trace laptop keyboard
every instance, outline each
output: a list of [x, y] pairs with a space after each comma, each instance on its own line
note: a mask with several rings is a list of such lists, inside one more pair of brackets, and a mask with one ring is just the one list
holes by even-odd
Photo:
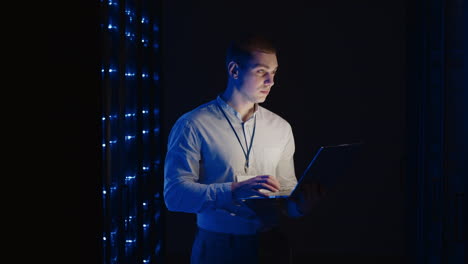
[[267, 190], [262, 189], [264, 190], [260, 190], [264, 193], [269, 194], [267, 195], [280, 196], [289, 195], [291, 193], [292, 189], [286, 189], [280, 190], [276, 192], [272, 192]]

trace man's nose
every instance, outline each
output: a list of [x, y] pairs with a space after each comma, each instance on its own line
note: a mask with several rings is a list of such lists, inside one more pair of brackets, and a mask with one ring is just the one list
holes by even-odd
[[271, 86], [273, 86], [274, 82], [274, 77], [273, 75], [268, 73], [265, 78], [264, 84]]

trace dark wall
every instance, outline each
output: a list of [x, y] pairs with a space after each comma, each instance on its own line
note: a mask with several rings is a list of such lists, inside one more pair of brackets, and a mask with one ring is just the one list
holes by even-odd
[[[201, 3], [190, 1], [165, 1], [162, 29], [164, 102], [163, 133], [166, 138], [175, 120], [183, 113], [213, 98], [225, 88], [224, 49], [230, 34], [246, 30], [257, 29], [274, 34], [280, 44], [279, 69], [275, 85], [268, 99], [263, 105], [287, 119], [292, 125], [296, 141], [296, 173], [300, 174], [317, 148], [321, 145], [361, 141], [365, 143], [360, 159], [336, 194], [325, 199], [312, 215], [283, 225], [293, 243], [295, 255], [339, 255], [388, 256], [384, 258], [398, 264], [399, 256], [407, 256], [405, 205], [406, 200], [401, 172], [405, 138], [406, 23], [407, 19], [405, 0], [386, 3], [337, 1], [319, 1], [312, 5], [307, 2], [270, 1], [266, 3], [206, 1]], [[178, 256], [185, 260], [190, 251], [195, 225], [195, 215], [167, 212], [166, 251], [169, 263]]]
[[[12, 166], [15, 170], [15, 178], [21, 181], [21, 188], [16, 188], [15, 195], [21, 194], [25, 198], [23, 206], [16, 206], [19, 213], [13, 213], [15, 219], [22, 219], [22, 237], [26, 237], [27, 243], [11, 243], [21, 245], [21, 250], [15, 253], [23, 259], [31, 258], [31, 262], [44, 261], [48, 263], [102, 263], [102, 215], [101, 200], [102, 194], [101, 117], [102, 88], [100, 81], [101, 55], [99, 34], [100, 22], [99, 1], [81, 1], [69, 6], [53, 1], [32, 3], [27, 8], [21, 7], [26, 22], [21, 24], [15, 31], [18, 36], [12, 44], [17, 48], [18, 52], [8, 52], [15, 56], [16, 63], [31, 70], [26, 71], [14, 66], [14, 71], [21, 76], [13, 79], [12, 87], [18, 94], [15, 98], [15, 106], [23, 109], [18, 114], [19, 124], [9, 124], [10, 130], [20, 138], [24, 145], [15, 145], [17, 154], [11, 155], [21, 160], [20, 166]], [[26, 30], [25, 25], [31, 25], [31, 29]], [[54, 251], [49, 248], [53, 243]]]

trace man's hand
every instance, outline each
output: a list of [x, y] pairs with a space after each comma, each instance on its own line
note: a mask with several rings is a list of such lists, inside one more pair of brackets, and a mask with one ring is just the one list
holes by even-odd
[[317, 205], [322, 198], [326, 195], [327, 191], [323, 185], [318, 183], [310, 183], [305, 185], [300, 191], [299, 195], [293, 198], [291, 198], [292, 202], [296, 203], [297, 208], [302, 215], [306, 215], [310, 213], [313, 208]]
[[280, 190], [280, 185], [277, 179], [270, 175], [259, 175], [243, 181], [237, 182], [233, 182], [231, 186], [232, 196], [233, 194], [233, 199], [238, 200], [247, 197], [255, 195], [265, 197], [269, 195], [261, 190], [267, 190], [272, 192], [276, 192]]

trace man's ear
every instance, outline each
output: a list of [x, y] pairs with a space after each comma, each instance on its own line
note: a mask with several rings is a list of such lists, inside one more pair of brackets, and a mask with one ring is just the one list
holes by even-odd
[[239, 74], [239, 67], [237, 63], [233, 61], [232, 61], [228, 63], [228, 73], [233, 79], [237, 79]]

